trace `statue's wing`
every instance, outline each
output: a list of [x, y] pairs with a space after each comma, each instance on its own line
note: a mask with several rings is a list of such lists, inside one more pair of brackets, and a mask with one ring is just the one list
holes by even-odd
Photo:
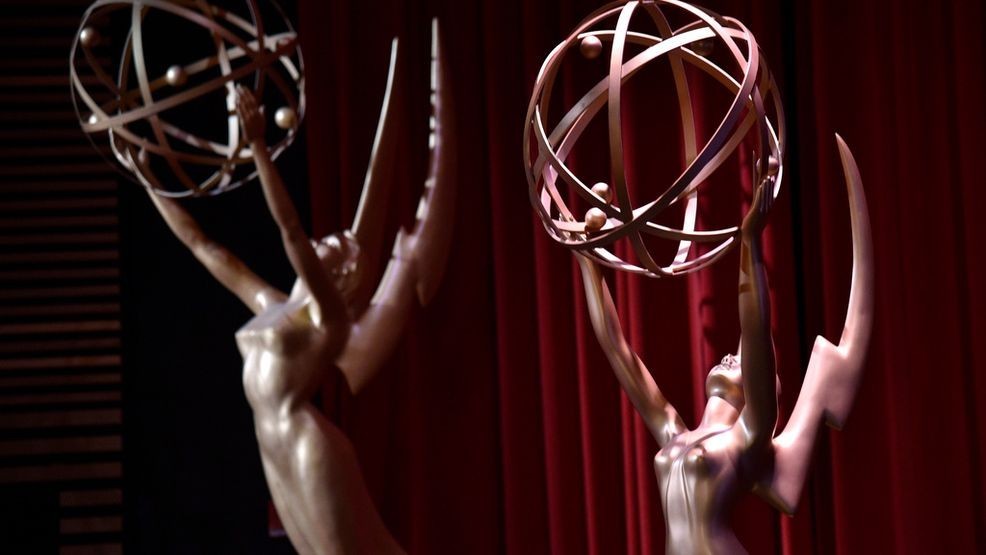
[[850, 150], [840, 136], [836, 135], [846, 179], [850, 204], [852, 229], [853, 263], [850, 298], [843, 332], [837, 347], [821, 336], [816, 338], [800, 394], [791, 417], [784, 430], [774, 440], [774, 466], [759, 482], [755, 490], [782, 511], [792, 514], [798, 503], [816, 442], [816, 436], [823, 421], [838, 430], [843, 426], [856, 395], [870, 338], [873, 318], [874, 272], [870, 223], [865, 195], [858, 168]]
[[378, 275], [379, 262], [382, 254], [388, 199], [393, 188], [395, 160], [398, 152], [398, 116], [395, 112], [394, 91], [398, 76], [399, 41], [393, 38], [387, 83], [375, 137], [360, 199], [352, 229], [361, 253], [358, 283], [350, 303], [351, 312], [360, 314], [367, 305]]
[[434, 295], [443, 275], [450, 246], [455, 194], [455, 159], [448, 82], [444, 53], [440, 46], [437, 21], [433, 20], [432, 59], [432, 90], [433, 114], [431, 124], [429, 173], [417, 210], [414, 228], [410, 233], [400, 230], [382, 279], [367, 309], [356, 318], [347, 345], [337, 362], [354, 393], [368, 380], [391, 353], [402, 333], [415, 297], [422, 304], [428, 303]]
[[431, 97], [433, 108], [430, 123], [429, 149], [429, 171], [424, 190], [417, 208], [415, 226], [411, 233], [416, 271], [416, 288], [419, 301], [422, 305], [427, 304], [434, 295], [443, 276], [452, 237], [451, 231], [454, 218], [456, 153], [453, 132], [454, 125], [450, 97], [447, 63], [441, 43], [437, 19], [432, 19]]

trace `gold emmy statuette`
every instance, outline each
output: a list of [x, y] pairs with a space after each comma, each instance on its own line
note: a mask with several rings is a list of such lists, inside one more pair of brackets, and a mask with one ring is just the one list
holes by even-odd
[[[328, 370], [338, 366], [352, 392], [358, 392], [376, 373], [397, 344], [415, 302], [426, 305], [433, 297], [445, 271], [454, 207], [454, 160], [446, 68], [435, 21], [432, 25], [432, 129], [429, 172], [412, 230], [399, 232], [381, 280], [377, 282], [387, 200], [395, 177], [390, 170], [398, 151], [393, 96], [399, 80], [397, 39], [393, 43], [387, 88], [362, 195], [352, 229], [314, 241], [307, 236], [272, 159], [290, 143], [304, 114], [302, 76], [294, 31], [275, 35], [261, 35], [257, 1], [246, 0], [253, 22], [207, 4], [153, 0], [99, 1], [87, 13], [72, 53], [74, 92], [91, 115], [80, 119], [85, 132], [108, 139], [118, 163], [140, 181], [168, 226], [215, 278], [256, 314], [235, 336], [244, 362], [243, 385], [251, 408], [264, 471], [274, 503], [294, 547], [303, 554], [399, 553], [403, 550], [389, 534], [366, 489], [353, 448], [346, 436], [324, 417], [312, 401]], [[290, 262], [298, 277], [290, 293], [281, 292], [260, 278], [229, 250], [207, 237], [189, 213], [171, 197], [220, 193], [251, 179], [258, 175], [266, 202], [279, 229]], [[216, 39], [217, 51], [189, 64], [171, 64], [162, 76], [149, 76], [140, 29], [158, 9], [208, 29]], [[98, 62], [99, 37], [110, 29], [97, 29], [89, 22], [104, 10], [132, 10], [119, 71], [88, 67], [105, 91], [90, 93], [75, 68], [79, 51], [90, 64]], [[229, 108], [218, 116], [230, 140], [224, 145], [206, 140], [174, 124], [175, 110], [211, 93]], [[264, 82], [288, 99], [277, 110], [265, 111], [260, 104]], [[271, 133], [281, 137], [276, 145], [267, 143]], [[266, 127], [270, 116], [278, 129]]]
[[[857, 391], [872, 324], [873, 274], [869, 218], [859, 171], [847, 145], [837, 136], [850, 199], [853, 245], [853, 274], [847, 317], [838, 346], [818, 336], [795, 409], [784, 429], [777, 433], [777, 381], [770, 320], [770, 298], [760, 240], [769, 210], [779, 193], [783, 172], [784, 122], [779, 93], [753, 35], [741, 22], [677, 0], [617, 1], [595, 11], [549, 54], [538, 75], [527, 116], [524, 151], [530, 198], [552, 240], [572, 250], [580, 266], [593, 329], [621, 385], [660, 446], [655, 462], [667, 532], [668, 554], [745, 553], [730, 526], [730, 511], [743, 492], [753, 491], [787, 514], [795, 511], [821, 423], [842, 427]], [[737, 353], [727, 355], [707, 374], [706, 387], [708, 401], [698, 427], [690, 430], [661, 392], [646, 366], [628, 345], [600, 265], [657, 278], [675, 276], [708, 267], [738, 242], [740, 246], [738, 301], [741, 336]], [[669, 62], [679, 102], [686, 168], [659, 197], [638, 207], [630, 203], [621, 130], [621, 89], [647, 64], [661, 58]], [[706, 230], [696, 229], [698, 198], [705, 181], [740, 147], [753, 144], [750, 167], [754, 192], [749, 212], [737, 226]], [[608, 63], [608, 73], [555, 121], [548, 120], [552, 89], [564, 58], [575, 50], [596, 63]], [[598, 113], [607, 118], [611, 183], [585, 184], [567, 165], [575, 144]], [[707, 143], [700, 145], [685, 64], [711, 78], [733, 96], [727, 112]], [[650, 252], [644, 239], [677, 241], [674, 258], [662, 264]], [[683, 222], [677, 229], [657, 222], [657, 215], [672, 205], [682, 206]], [[630, 31], [633, 17], [648, 18], [658, 33]], [[686, 24], [673, 29], [667, 15]], [[633, 251], [634, 263], [616, 254]], [[613, 248], [620, 241], [627, 249]]]

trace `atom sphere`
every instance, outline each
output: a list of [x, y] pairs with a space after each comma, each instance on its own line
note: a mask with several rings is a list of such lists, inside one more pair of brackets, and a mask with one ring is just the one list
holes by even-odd
[[[112, 152], [117, 163], [138, 182], [163, 196], [196, 196], [226, 192], [257, 175], [249, 145], [244, 142], [234, 110], [237, 85], [250, 88], [261, 102], [282, 106], [276, 121], [282, 132], [268, 147], [274, 159], [294, 141], [305, 108], [303, 63], [295, 31], [273, 0], [242, 0], [242, 10], [221, 8], [205, 2], [176, 2], [165, 0], [98, 0], [85, 12], [70, 57], [70, 83], [81, 128], [95, 144]], [[92, 55], [92, 46], [101, 44], [99, 56]]]
[[[740, 224], [716, 229], [697, 229], [699, 194], [710, 194], [708, 180], [729, 159], [754, 162], [743, 172], [753, 175], [753, 186], [766, 186], [775, 197], [780, 190], [785, 132], [780, 94], [753, 34], [738, 20], [715, 14], [681, 0], [622, 0], [605, 5], [580, 23], [545, 59], [535, 84], [526, 118], [523, 151], [530, 200], [552, 240], [610, 267], [652, 277], [671, 276], [699, 270], [718, 260], [735, 243], [740, 231]], [[633, 205], [623, 142], [623, 89], [643, 68], [661, 59], [670, 65], [677, 95], [684, 163], [680, 174], [660, 195], [644, 204]], [[565, 110], [552, 109], [552, 93], [565, 58], [577, 47], [584, 58], [592, 59], [602, 54], [604, 42], [609, 43], [608, 73]], [[592, 150], [609, 153], [610, 182], [588, 186], [569, 165], [569, 160], [589, 124], [600, 114], [607, 119], [608, 149], [593, 144]], [[702, 146], [696, 124], [701, 95], [692, 95], [685, 63], [724, 88], [732, 99], [726, 113]], [[655, 239], [678, 242], [671, 261], [659, 262], [651, 251]], [[682, 224], [676, 229], [656, 220], [672, 205], [681, 206]], [[729, 58], [720, 62], [706, 58], [719, 45]], [[649, 144], [673, 144], [673, 136], [654, 135]], [[635, 18], [650, 20], [642, 31], [632, 28]], [[598, 63], [585, 70], [591, 75], [599, 71]], [[630, 251], [635, 260], [616, 255]], [[751, 156], [732, 155], [741, 148]], [[628, 245], [629, 249], [615, 249], [618, 242]], [[558, 120], [549, 119], [549, 114], [562, 114]], [[676, 30], [670, 22], [683, 22]], [[663, 122], [653, 129], [667, 129]], [[587, 208], [582, 219], [576, 215]]]

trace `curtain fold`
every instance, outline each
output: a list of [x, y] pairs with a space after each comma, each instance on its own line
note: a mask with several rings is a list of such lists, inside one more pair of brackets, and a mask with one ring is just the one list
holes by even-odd
[[[411, 553], [655, 553], [664, 550], [664, 525], [652, 462], [658, 448], [619, 388], [588, 323], [581, 281], [570, 253], [550, 241], [530, 208], [521, 159], [523, 120], [535, 76], [546, 53], [601, 2], [392, 0], [360, 3], [298, 0], [309, 100], [307, 132], [314, 232], [320, 236], [351, 224], [382, 102], [391, 37], [399, 36], [406, 79], [396, 93], [402, 141], [388, 234], [411, 222], [426, 173], [431, 17], [439, 17], [449, 62], [457, 131], [458, 199], [448, 271], [433, 305], [416, 311], [400, 350], [364, 393], [352, 399], [338, 378], [330, 379], [322, 396], [327, 411], [339, 421], [356, 446], [369, 487], [390, 530]], [[833, 133], [842, 133], [858, 160], [870, 206], [877, 268], [876, 323], [862, 387], [845, 431], [823, 433], [798, 515], [784, 518], [753, 496], [736, 509], [736, 531], [751, 553], [969, 553], [986, 551], [983, 468], [986, 447], [986, 357], [975, 343], [986, 334], [986, 265], [983, 254], [982, 148], [986, 145], [986, 53], [983, 6], [974, 0], [931, 6], [911, 0], [889, 4], [840, 0], [785, 3], [778, 0], [710, 0], [703, 5], [744, 21], [755, 33], [783, 92], [791, 134], [783, 193], [770, 217], [766, 245], [784, 419], [795, 401], [815, 334], [837, 340], [845, 314], [851, 268], [850, 215]], [[687, 278], [658, 281], [608, 273], [628, 339], [690, 426], [700, 418], [706, 373], [738, 340], [736, 293], [738, 255], [733, 252], [713, 268]], [[679, 131], [654, 129], [654, 110], [674, 99], [672, 86], [664, 92], [630, 89], [624, 133], [635, 195], [645, 199], [668, 185], [645, 178], [680, 168]], [[739, 220], [745, 193], [735, 185], [738, 168], [723, 168], [702, 208], [707, 218]], [[556, 102], [574, 103], [590, 79], [575, 75], [560, 79]], [[599, 154], [579, 157], [574, 165], [589, 175], [606, 169], [603, 142]], [[714, 125], [719, 113], [699, 113], [701, 120]]]

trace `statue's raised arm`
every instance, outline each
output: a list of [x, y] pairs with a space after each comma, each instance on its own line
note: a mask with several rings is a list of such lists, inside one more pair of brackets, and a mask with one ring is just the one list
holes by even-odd
[[[347, 324], [347, 313], [343, 299], [320, 260], [308, 235], [303, 228], [296, 209], [285, 188], [279, 173], [270, 156], [264, 138], [265, 124], [264, 117], [253, 93], [241, 86], [238, 90], [236, 109], [245, 137], [249, 143], [257, 168], [264, 196], [270, 211], [279, 228], [287, 256], [298, 277], [311, 293], [319, 308], [320, 324], [330, 325], [336, 328], [335, 335], [343, 335]], [[338, 341], [345, 341], [340, 336]]]
[[773, 178], [766, 175], [756, 190], [751, 208], [743, 223], [741, 231], [742, 241], [740, 259], [740, 273], [738, 291], [739, 318], [742, 332], [740, 361], [745, 402], [739, 416], [739, 428], [748, 451], [756, 457], [762, 454], [771, 441], [777, 419], [776, 382], [776, 368], [771, 329], [770, 294], [762, 252], [762, 232], [773, 201]]
[[173, 199], [155, 193], [147, 188], [149, 197], [171, 231], [181, 241], [220, 284], [235, 295], [255, 314], [261, 313], [273, 304], [283, 302], [286, 296], [258, 276], [227, 248], [208, 237], [191, 215]]
[[848, 190], [852, 228], [853, 265], [850, 296], [844, 328], [837, 347], [820, 335], [816, 338], [801, 391], [791, 417], [784, 430], [773, 441], [775, 461], [772, 470], [760, 480], [756, 490], [779, 509], [790, 514], [795, 511], [803, 488], [819, 428], [823, 422], [838, 429], [844, 424], [856, 395], [870, 338], [873, 318], [874, 270], [870, 223], [865, 195], [859, 171], [852, 153], [840, 136], [836, 135]]
[[598, 265], [584, 255], [577, 254], [576, 259], [580, 265], [590, 318], [596, 336], [617, 378], [631, 402], [644, 420], [650, 432], [662, 448], [675, 437], [687, 429], [677, 412], [664, 396], [647, 368], [626, 341], [612, 296]]

